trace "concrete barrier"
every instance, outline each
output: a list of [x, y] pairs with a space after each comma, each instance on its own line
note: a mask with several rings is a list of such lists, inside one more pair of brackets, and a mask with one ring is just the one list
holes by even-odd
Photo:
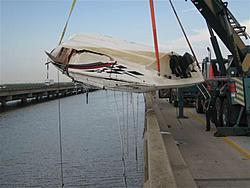
[[145, 159], [148, 161], [145, 161], [145, 169], [147, 174], [146, 177], [144, 187], [157, 188], [162, 188], [169, 187], [173, 188], [177, 187], [175, 181], [174, 177], [166, 151], [164, 145], [160, 132], [159, 126], [156, 117], [155, 113], [152, 109], [153, 105], [152, 100], [152, 94], [148, 94], [146, 97], [146, 116], [147, 124], [146, 122], [145, 144], [147, 149], [145, 155], [146, 155]]
[[144, 150], [145, 154], [144, 161], [144, 188], [173, 188], [177, 187], [190, 188], [197, 187], [195, 182], [176, 144], [170, 132], [165, 132], [164, 126], [167, 126], [164, 122], [157, 103], [157, 99], [156, 94], [152, 93], [145, 96], [146, 106], [146, 120], [144, 140]]

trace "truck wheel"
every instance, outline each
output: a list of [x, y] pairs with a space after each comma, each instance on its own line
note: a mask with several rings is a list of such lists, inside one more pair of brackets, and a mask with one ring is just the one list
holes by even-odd
[[222, 106], [222, 123], [223, 127], [229, 127], [230, 123], [229, 122], [229, 115], [230, 117], [229, 110], [230, 112], [229, 108], [229, 105], [227, 99], [225, 99]]
[[240, 106], [236, 105], [230, 105], [227, 99], [225, 99], [222, 106], [222, 126], [225, 127], [231, 127], [235, 125], [237, 120], [238, 114], [239, 116]]
[[222, 100], [218, 97], [217, 97], [215, 102], [215, 106], [213, 115], [214, 117], [213, 116], [214, 120], [214, 123], [216, 127], [221, 127], [222, 125]]
[[196, 112], [199, 113], [204, 113], [201, 99], [198, 97], [197, 96], [195, 103]]

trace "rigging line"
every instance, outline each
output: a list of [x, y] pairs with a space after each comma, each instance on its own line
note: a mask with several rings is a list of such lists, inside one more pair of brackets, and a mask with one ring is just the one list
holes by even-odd
[[[61, 102], [60, 97], [58, 100], [58, 120], [59, 138], [60, 156], [60, 160], [61, 178], [61, 187], [64, 187], [64, 183], [63, 168], [63, 155], [62, 142], [62, 138], [61, 115]], [[62, 33], [58, 44], [60, 45], [61, 44], [66, 31], [69, 20], [75, 5], [76, 1], [77, 0], [73, 0], [70, 11], [68, 18], [65, 25]], [[59, 97], [60, 83], [59, 68], [57, 71], [57, 79], [58, 93], [58, 97]], [[47, 65], [47, 73], [48, 71], [48, 63]], [[48, 77], [48, 72], [47, 74], [47, 79]]]
[[[64, 183], [63, 168], [63, 158], [62, 141], [62, 136], [61, 119], [61, 101], [59, 97], [58, 102], [58, 121], [59, 135], [59, 139], [60, 155], [60, 161], [61, 177], [61, 187], [64, 187]], [[70, 11], [68, 18], [65, 25], [59, 41], [59, 45], [61, 44], [66, 31], [69, 20], [75, 5], [76, 1], [77, 0], [73, 0]], [[59, 68], [57, 71], [58, 93], [58, 97], [59, 95], [60, 83]]]
[[194, 57], [198, 68], [201, 70], [201, 68], [198, 62], [198, 60], [195, 54], [191, 44], [187, 36], [183, 26], [180, 20], [176, 11], [172, 2], [172, 0], [169, 0], [169, 2], [171, 6], [171, 8], [172, 8], [176, 18], [180, 26], [184, 36], [189, 47], [192, 53], [192, 54]]
[[121, 144], [122, 154], [124, 157], [124, 145], [123, 141], [122, 128], [120, 121], [119, 111], [119, 107], [118, 102], [116, 96], [116, 91], [113, 91], [114, 95], [115, 103], [116, 107], [116, 111], [117, 119], [119, 127], [119, 133]]
[[131, 93], [130, 91], [130, 103], [132, 106], [133, 95], [132, 91]]
[[137, 113], [135, 114], [137, 114], [136, 118], [137, 128], [137, 132], [138, 134], [139, 120], [139, 93], [137, 93]]
[[106, 98], [105, 96], [107, 107], [109, 106], [108, 95], [108, 93], [106, 89], [105, 92]]
[[[136, 129], [137, 133], [136, 132], [137, 135], [137, 139], [138, 137], [139, 131], [139, 93], [137, 93], [137, 108], [136, 117], [137, 131]], [[137, 142], [138, 142], [138, 138], [137, 140]], [[137, 144], [138, 144], [138, 143], [137, 143]]]
[[73, 0], [72, 3], [70, 11], [65, 25], [63, 30], [59, 41], [59, 46], [61, 44], [65, 34], [68, 24], [70, 18], [76, 3], [76, 0]]
[[[124, 97], [124, 92], [122, 92], [122, 122], [123, 132], [122, 130], [123, 134], [123, 142], [125, 145], [126, 140], [126, 136], [125, 121], [125, 112]], [[124, 146], [124, 150], [125, 152], [125, 148]]]
[[136, 130], [136, 126], [135, 115], [134, 106], [133, 93], [131, 93], [131, 98], [132, 104], [131, 102], [132, 111], [132, 115], [133, 121], [134, 131], [132, 132], [134, 132], [135, 146], [135, 151], [136, 163], [137, 161], [137, 141]]
[[48, 82], [49, 79], [49, 64], [48, 62], [46, 66], [47, 69], [46, 74], [46, 78]]
[[88, 104], [89, 100], [89, 89], [88, 88], [84, 89], [86, 90], [86, 104]]
[[129, 125], [128, 127], [129, 123], [129, 94], [127, 91], [127, 107], [126, 111], [127, 109], [126, 118], [126, 141], [127, 151], [127, 155], [129, 153], [129, 149], [128, 145], [129, 145], [128, 139], [129, 135]]
[[[138, 149], [138, 138], [139, 130], [138, 132], [139, 124], [139, 93], [137, 93], [136, 103], [137, 101], [136, 106], [137, 106], [136, 109], [136, 146]], [[136, 163], [136, 168], [138, 171], [138, 163]], [[136, 157], [138, 161], [138, 153], [136, 153]]]
[[59, 135], [59, 139], [60, 155], [60, 162], [61, 178], [61, 187], [64, 187], [64, 182], [63, 167], [63, 155], [62, 140], [62, 132], [61, 123], [62, 125], [61, 120], [61, 102], [59, 94], [60, 86], [60, 84], [59, 71], [57, 73], [57, 77], [58, 95], [59, 99], [58, 100], [58, 125]]
[[[122, 109], [122, 116], [121, 122], [122, 121], [120, 125], [121, 127], [121, 137], [123, 145], [123, 149], [122, 147], [123, 151], [123, 157], [125, 153], [125, 151], [124, 144], [125, 146], [124, 141], [124, 136], [125, 138], [124, 131], [124, 125], [123, 121], [124, 123], [123, 111]], [[117, 110], [119, 116], [118, 105], [118, 101], [117, 103]], [[123, 100], [122, 102], [122, 107], [123, 109]]]
[[[105, 92], [106, 98], [105, 96], [107, 108], [112, 108], [114, 115], [115, 113], [114, 109], [111, 105], [111, 101], [110, 101], [112, 97], [112, 94], [110, 90], [110, 92], [107, 90], [105, 90]], [[115, 126], [113, 123], [113, 128], [115, 131]]]
[[146, 132], [147, 120], [147, 108], [146, 101], [146, 97], [145, 93], [143, 93], [144, 105], [144, 126], [142, 138], [143, 140]]
[[116, 113], [117, 121], [119, 129], [120, 146], [121, 148], [122, 157], [123, 171], [123, 175], [125, 188], [127, 188], [127, 184], [126, 171], [126, 166], [124, 154], [124, 146], [121, 132], [121, 128], [119, 115], [118, 110], [118, 103], [116, 97], [116, 93], [114, 90], [114, 96], [116, 108]]

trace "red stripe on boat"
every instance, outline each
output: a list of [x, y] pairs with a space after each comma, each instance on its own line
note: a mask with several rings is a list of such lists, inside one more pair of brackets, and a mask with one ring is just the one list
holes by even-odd
[[69, 68], [74, 69], [96, 69], [100, 68], [113, 66], [115, 63], [104, 63], [104, 64], [91, 66], [81, 65], [69, 65], [68, 69]]

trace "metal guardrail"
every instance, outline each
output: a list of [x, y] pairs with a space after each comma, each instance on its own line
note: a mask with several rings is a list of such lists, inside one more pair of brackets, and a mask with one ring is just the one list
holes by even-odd
[[71, 87], [80, 86], [80, 84], [75, 85], [74, 83], [68, 82], [63, 82], [58, 85], [57, 83], [49, 85], [47, 85], [44, 83], [28, 83], [12, 84], [4, 84], [0, 85], [0, 94], [1, 92], [12, 91], [23, 90], [40, 89], [56, 88], [67, 87]]
[[87, 87], [79, 83], [63, 82], [58, 84], [57, 83], [53, 84], [47, 85], [44, 83], [35, 83], [13, 84], [4, 84], [0, 85], [0, 102], [4, 107], [6, 104], [6, 102], [16, 100], [20, 100], [23, 102], [27, 101], [28, 98], [35, 98], [38, 100], [42, 100], [45, 98], [49, 99], [49, 98], [66, 96], [74, 94], [82, 93], [86, 91], [86, 89], [91, 90], [93, 89]]

